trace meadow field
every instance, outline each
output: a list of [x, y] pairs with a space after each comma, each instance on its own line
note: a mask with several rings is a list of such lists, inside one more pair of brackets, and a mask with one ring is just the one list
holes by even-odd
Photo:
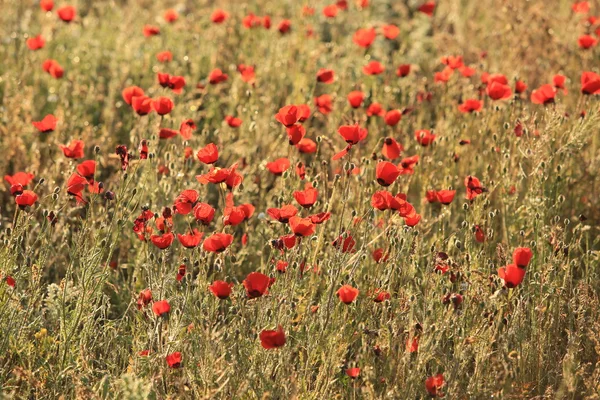
[[0, 18], [0, 278], [0, 399], [600, 399], [600, 1], [550, 0], [2, 0]]

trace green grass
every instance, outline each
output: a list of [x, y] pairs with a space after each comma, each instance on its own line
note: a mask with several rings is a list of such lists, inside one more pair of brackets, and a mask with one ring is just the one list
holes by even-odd
[[[580, 73], [597, 70], [598, 48], [580, 50], [576, 38], [593, 30], [567, 1], [439, 1], [432, 19], [416, 11], [422, 2], [374, 0], [362, 11], [352, 2], [332, 20], [321, 14], [328, 1], [311, 1], [315, 16], [302, 17], [303, 2], [259, 0], [218, 3], [232, 15], [221, 26], [210, 22], [215, 1], [71, 1], [78, 8], [76, 21], [66, 24], [31, 0], [6, 0], [0, 20], [0, 173], [10, 175], [22, 170], [36, 175], [29, 187], [40, 197], [35, 206], [18, 211], [7, 182], [0, 196], [0, 398], [239, 398], [243, 399], [428, 398], [424, 380], [443, 372], [446, 399], [506, 398], [593, 399], [600, 397], [600, 235], [599, 97], [580, 94]], [[132, 227], [145, 206], [160, 215], [184, 189], [193, 189], [217, 211], [209, 227], [194, 223], [192, 216], [173, 215], [173, 233], [184, 233], [192, 226], [205, 233], [228, 232], [235, 242], [220, 255], [183, 247], [177, 240], [165, 251], [138, 239]], [[318, 202], [300, 216], [329, 211], [332, 217], [291, 250], [279, 251], [271, 243], [292, 230], [266, 216], [266, 209], [295, 203], [293, 192], [302, 188], [309, 181], [319, 190]], [[257, 211], [239, 226], [223, 226], [226, 187], [200, 184], [194, 177], [210, 170], [194, 154], [210, 142], [219, 148], [218, 168], [237, 164], [244, 183], [233, 191], [236, 205], [251, 203]], [[483, 93], [484, 107], [480, 113], [464, 115], [456, 109], [464, 99], [478, 98], [482, 72], [505, 74], [512, 89], [517, 78], [529, 85], [523, 96], [494, 102]], [[390, 135], [404, 146], [401, 158], [420, 155], [413, 175], [401, 175], [391, 187], [382, 188], [374, 175], [384, 139]], [[313, 114], [304, 124], [306, 136], [318, 143], [316, 154], [299, 154], [274, 116], [285, 104], [310, 104]], [[89, 203], [79, 206], [67, 192], [66, 181], [84, 159], [97, 161], [95, 179], [115, 194], [115, 200], [83, 192]], [[176, 103], [170, 115], [140, 117], [122, 100], [121, 90], [130, 85], [141, 86], [149, 97], [168, 96]], [[404, 194], [422, 218], [416, 228], [407, 227], [397, 212], [373, 210], [370, 196], [382, 189]], [[505, 289], [496, 269], [511, 263], [513, 249], [522, 246], [534, 251], [523, 282], [514, 289]], [[532, 105], [529, 93], [560, 73], [567, 77], [568, 94], [559, 91], [555, 105]], [[351, 42], [357, 28], [395, 24], [402, 31], [394, 41], [379, 35], [367, 50]], [[441, 56], [460, 55], [477, 74], [465, 79], [456, 70], [447, 84], [434, 83], [433, 75], [442, 70]], [[346, 146], [337, 128], [355, 122], [368, 129], [369, 136], [340, 161], [331, 157]], [[248, 300], [242, 282], [254, 270], [276, 278], [267, 295]], [[385, 110], [414, 108], [393, 128], [381, 118], [366, 118], [366, 105], [379, 101]], [[149, 287], [155, 300], [167, 299], [172, 309], [166, 318], [155, 317], [150, 305], [138, 311], [137, 295]], [[159, 127], [176, 129], [188, 117], [198, 125], [191, 140], [158, 138]], [[184, 93], [177, 95], [157, 84], [157, 71], [186, 77]], [[284, 329], [286, 345], [268, 351], [261, 346], [261, 330]], [[77, 161], [66, 158], [58, 146], [74, 139], [85, 141], [85, 158]], [[240, 20], [249, 13], [272, 16], [272, 29], [245, 29]], [[426, 190], [456, 189], [451, 205], [428, 204]], [[215, 279], [235, 283], [230, 299], [220, 301], [207, 288]], [[345, 230], [357, 241], [355, 253], [341, 253], [330, 244]], [[468, 202], [463, 181], [471, 174], [489, 190]], [[30, 124], [51, 113], [60, 120], [54, 133], [40, 133]], [[286, 156], [293, 166], [279, 178], [267, 171], [265, 164]], [[333, 111], [326, 116], [315, 110], [313, 98], [324, 93], [333, 96]], [[351, 305], [342, 304], [335, 293], [345, 283], [361, 290]], [[66, 70], [63, 79], [53, 79], [40, 65], [52, 57]], [[432, 146], [420, 147], [413, 134], [418, 129], [433, 129], [437, 137]], [[256, 84], [244, 83], [235, 67], [240, 63], [256, 66]], [[124, 173], [114, 148], [125, 144], [135, 157]], [[361, 68], [374, 58], [387, 68], [382, 75], [365, 76]], [[352, 110], [345, 97], [355, 89], [367, 95], [362, 108]], [[438, 252], [446, 253], [451, 272], [443, 275], [433, 272]], [[321, 67], [335, 70], [334, 84], [316, 83], [315, 74]], [[39, 33], [47, 40], [44, 49], [29, 51], [24, 41]], [[230, 76], [223, 84], [208, 85], [207, 76], [217, 67]], [[459, 309], [442, 303], [444, 295], [459, 293], [465, 298]], [[164, 357], [174, 352], [182, 353], [182, 367], [170, 369]], [[168, 7], [179, 10], [179, 20], [168, 25], [161, 16]], [[148, 139], [150, 158], [136, 160], [141, 139]], [[145, 39], [144, 24], [160, 25], [161, 35]], [[281, 36], [276, 27], [283, 18], [291, 19], [292, 32]], [[399, 64], [412, 64], [411, 75], [399, 79], [394, 72]], [[371, 254], [377, 247], [387, 250], [388, 260], [376, 264]], [[173, 52], [173, 62], [160, 64], [155, 55], [164, 49]], [[379, 304], [373, 301], [375, 289], [387, 290], [392, 298]], [[223, 122], [227, 114], [244, 121], [235, 130]], [[299, 161], [306, 165], [306, 180], [301, 182], [294, 170]], [[406, 343], [419, 336], [418, 352], [407, 352]], [[485, 243], [475, 241], [475, 224], [486, 232]], [[285, 274], [275, 270], [278, 259], [290, 263]], [[432, 101], [417, 102], [418, 93], [432, 92]], [[358, 366], [360, 376], [352, 380], [344, 370]], [[186, 264], [186, 276], [179, 282], [176, 278], [180, 264]], [[518, 121], [525, 129], [520, 138], [513, 132]], [[16, 280], [14, 289], [5, 283], [6, 275]], [[195, 152], [189, 160], [183, 157], [188, 146]], [[58, 217], [54, 226], [47, 217], [51, 211]]]

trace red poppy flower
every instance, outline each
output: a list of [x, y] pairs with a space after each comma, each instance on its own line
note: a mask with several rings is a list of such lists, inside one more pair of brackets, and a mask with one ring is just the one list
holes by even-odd
[[231, 189], [236, 186], [242, 183], [243, 177], [235, 171], [237, 167], [237, 163], [229, 168], [222, 168], [212, 167], [208, 174], [203, 175], [199, 175], [195, 177], [199, 182], [203, 184], [212, 183], [216, 184], [225, 182], [228, 188]]
[[399, 65], [396, 71], [396, 75], [399, 77], [405, 77], [409, 75], [411, 69], [411, 65], [409, 64], [401, 64], [403, 65]]
[[293, 105], [288, 105], [279, 109], [278, 113], [275, 115], [275, 119], [287, 127], [291, 127], [298, 121], [299, 117], [299, 111], [297, 106]]
[[152, 105], [153, 101], [150, 97], [143, 95], [139, 96], [135, 96], [131, 98], [131, 105], [133, 109], [138, 115], [143, 116], [149, 114], [153, 109]]
[[426, 2], [420, 6], [419, 5], [418, 11], [432, 17], [435, 9], [435, 2], [433, 1], [429, 1], [427, 2]]
[[295, 107], [298, 107], [298, 122], [303, 122], [307, 120], [310, 116], [310, 106], [307, 104], [299, 104]]
[[177, 238], [182, 245], [187, 248], [193, 248], [197, 247], [200, 243], [204, 234], [196, 229], [193, 229], [192, 231], [184, 235], [180, 234], [177, 234]]
[[478, 178], [471, 176], [466, 176], [464, 183], [466, 187], [467, 191], [467, 199], [472, 200], [479, 195], [488, 190], [482, 186]]
[[242, 123], [242, 120], [233, 116], [229, 115], [225, 116], [225, 121], [230, 127], [235, 128], [239, 127]]
[[337, 249], [344, 253], [352, 253], [356, 251], [355, 246], [356, 242], [350, 233], [340, 234], [340, 236], [332, 242], [332, 246]]
[[315, 104], [320, 113], [324, 115], [328, 114], [333, 110], [332, 99], [331, 95], [327, 94], [324, 94], [320, 96], [314, 98]]
[[549, 84], [545, 84], [539, 88], [532, 91], [531, 96], [531, 101], [535, 104], [542, 104], [544, 105], [554, 103], [556, 94], [557, 92], [554, 86]]
[[444, 384], [444, 379], [443, 374], [437, 374], [437, 375], [426, 378], [425, 385], [426, 389], [430, 396], [434, 397], [438, 396], [443, 397], [440, 391]]
[[280, 208], [271, 208], [267, 209], [267, 214], [276, 220], [282, 223], [288, 223], [289, 219], [297, 214], [298, 210], [292, 205], [285, 205]]
[[264, 330], [259, 334], [260, 338], [261, 344], [263, 348], [268, 349], [278, 348], [284, 346], [286, 342], [286, 336], [280, 324], [276, 330]]
[[293, 234], [282, 236], [278, 240], [274, 241], [274, 246], [279, 249], [283, 249], [284, 245], [288, 250], [292, 248], [296, 245], [297, 239], [296, 235], [292, 233]]
[[377, 116], [384, 116], [386, 112], [383, 108], [380, 103], [373, 102], [375, 103], [371, 103], [367, 109], [366, 113], [368, 117]]
[[16, 185], [21, 185], [22, 187], [26, 187], [33, 180], [34, 176], [34, 174], [23, 172], [18, 172], [11, 176], [9, 175], [5, 175], [4, 178], [11, 186]]
[[24, 189], [22, 185], [18, 183], [10, 186], [10, 192], [12, 196], [22, 195]]
[[491, 82], [491, 84], [488, 84], [486, 91], [489, 97], [493, 100], [502, 100], [510, 98], [512, 94], [512, 91], [508, 85], [500, 83], [496, 81]]
[[368, 134], [367, 130], [357, 125], [344, 125], [339, 128], [338, 132], [344, 139], [348, 144], [352, 145], [356, 145], [362, 140], [366, 138]]
[[258, 27], [260, 26], [262, 22], [261, 18], [252, 13], [250, 13], [242, 19], [242, 23], [244, 27], [248, 29]]
[[522, 81], [518, 80], [515, 84], [515, 92], [519, 94], [525, 92], [527, 88], [527, 85]]
[[341, 301], [346, 304], [351, 304], [357, 297], [359, 293], [359, 290], [349, 285], [343, 285], [336, 293], [336, 294], [340, 300]]
[[152, 307], [154, 314], [158, 316], [162, 316], [170, 312], [170, 305], [168, 301], [166, 300], [162, 300], [155, 302]]
[[57, 14], [59, 18], [63, 21], [68, 23], [72, 21], [75, 18], [76, 14], [76, 8], [70, 5], [66, 5], [57, 9]]
[[167, 128], [161, 128], [159, 132], [159, 139], [169, 139], [175, 137], [180, 134], [180, 132], [176, 130]]
[[276, 264], [276, 271], [281, 273], [285, 273], [289, 264], [289, 263], [282, 260], [278, 260]]
[[164, 115], [169, 114], [172, 110], [174, 106], [173, 102], [170, 98], [166, 97], [159, 97], [157, 98], [152, 100], [152, 106], [155, 111], [160, 115]]
[[435, 193], [437, 201], [445, 205], [450, 205], [453, 200], [456, 193], [456, 191], [454, 190], [440, 190], [442, 191], [438, 191]]
[[215, 164], [218, 159], [219, 153], [218, 155], [218, 150], [217, 146], [213, 143], [209, 143], [204, 147], [200, 149], [197, 153], [197, 157], [200, 162], [207, 164]]
[[265, 29], [270, 29], [271, 25], [271, 21], [270, 16], [264, 16], [262, 19], [262, 24]]
[[157, 247], [162, 250], [168, 248], [172, 243], [174, 239], [174, 237], [173, 233], [169, 232], [162, 235], [152, 235], [150, 238], [153, 244]]
[[140, 310], [145, 306], [149, 304], [152, 300], [152, 293], [150, 289], [146, 289], [141, 291], [138, 297], [137, 302], [137, 306], [138, 310]]
[[433, 134], [428, 130], [419, 130], [415, 131], [415, 137], [417, 141], [420, 145], [425, 147], [431, 144], [435, 140], [436, 136], [437, 135]]
[[390, 40], [391, 40], [395, 39], [399, 34], [400, 33], [400, 29], [395, 25], [391, 24], [387, 25], [383, 25], [382, 28], [383, 36]]
[[398, 166], [401, 175], [409, 175], [414, 173], [414, 166], [418, 163], [419, 159], [419, 155], [416, 155], [402, 159], [400, 164]]
[[504, 281], [504, 285], [508, 288], [514, 288], [518, 286], [523, 280], [526, 272], [525, 268], [520, 267], [514, 264], [510, 264], [505, 267], [498, 268], [498, 274], [500, 278]]
[[427, 190], [426, 193], [426, 198], [429, 203], [434, 203], [438, 202], [437, 192], [434, 190]]
[[558, 89], [562, 89], [564, 94], [565, 94], [569, 93], [565, 85], [566, 81], [566, 76], [558, 74], [553, 76], [553, 85], [558, 91]]
[[54, 4], [53, 0], [40, 0], [40, 8], [44, 11], [48, 12], [52, 10], [54, 6]]
[[315, 8], [307, 5], [303, 5], [302, 10], [302, 16], [310, 16], [314, 15], [315, 11]]
[[240, 64], [237, 68], [238, 72], [240, 72], [243, 81], [248, 83], [253, 84], [255, 80], [255, 67], [250, 65]]
[[215, 233], [205, 239], [203, 243], [203, 247], [205, 251], [219, 253], [225, 251], [229, 245], [233, 242], [233, 236], [229, 234], [223, 233]]
[[143, 28], [143, 35], [148, 38], [149, 37], [155, 36], [160, 34], [160, 28], [156, 26], [150, 25], [145, 25]]
[[258, 272], [253, 272], [246, 276], [246, 279], [242, 282], [246, 290], [247, 297], [251, 299], [260, 297], [268, 293], [268, 289], [271, 283], [270, 277]]
[[441, 62], [445, 65], [452, 69], [458, 69], [464, 65], [463, 62], [463, 57], [459, 55], [457, 56], [449, 55], [451, 56], [445, 56], [441, 58]]
[[467, 100], [458, 106], [459, 111], [463, 113], [468, 113], [477, 112], [481, 111], [483, 104], [483, 102], [479, 100], [475, 99], [467, 99]]
[[596, 94], [600, 94], [600, 75], [590, 71], [582, 72], [581, 79], [581, 92], [587, 95]]
[[397, 167], [397, 166], [387, 161], [381, 161], [377, 164], [376, 171], [376, 175], [377, 181], [380, 185], [384, 186], [388, 186], [392, 184], [400, 174], [400, 172]]
[[141, 88], [137, 86], [131, 86], [124, 89], [123, 89], [122, 93], [122, 97], [124, 100], [128, 105], [132, 105], [132, 99], [135, 97], [140, 96], [144, 96], [144, 90]]
[[84, 142], [80, 140], [73, 140], [67, 145], [58, 144], [64, 155], [68, 158], [78, 159], [84, 157]]
[[231, 192], [227, 195], [226, 204], [226, 208], [224, 209], [223, 216], [224, 225], [226, 226], [230, 225], [235, 226], [245, 221], [250, 218], [253, 214], [255, 210], [254, 206], [250, 204], [243, 204], [239, 206], [234, 206], [233, 199], [233, 195]]
[[193, 132], [197, 129], [196, 125], [192, 119], [187, 119], [183, 121], [182, 121], [179, 128], [179, 133], [185, 141], [186, 140], [191, 140], [193, 136]]
[[320, 213], [314, 214], [309, 216], [310, 219], [313, 224], [321, 224], [326, 221], [330, 219], [332, 213], [328, 212], [322, 212]]
[[336, 4], [332, 4], [323, 8], [323, 15], [328, 18], [334, 18], [337, 14], [339, 10], [338, 6]]
[[167, 363], [170, 368], [180, 368], [181, 366], [182, 356], [180, 352], [174, 352], [174, 353], [167, 355], [165, 359]]
[[221, 69], [217, 68], [210, 72], [208, 79], [209, 79], [209, 83], [213, 85], [224, 82], [228, 80], [228, 75], [224, 73], [223, 73]]
[[164, 63], [167, 63], [172, 61], [173, 60], [173, 56], [171, 52], [169, 51], [163, 51], [158, 53], [157, 52], [156, 57], [157, 61]]
[[86, 160], [81, 163], [76, 167], [77, 171], [80, 175], [88, 180], [88, 181], [93, 180], [96, 168], [96, 161], [94, 160]]
[[289, 224], [292, 230], [296, 236], [300, 236], [304, 237], [309, 236], [315, 233], [316, 225], [312, 222], [310, 217], [308, 218], [301, 218], [297, 216], [294, 216], [289, 219]]
[[598, 40], [590, 35], [583, 35], [578, 38], [578, 44], [580, 48], [585, 49], [589, 49], [597, 45], [598, 41]]
[[321, 68], [317, 73], [317, 81], [322, 83], [329, 84], [333, 83], [335, 76], [334, 71], [330, 69]]
[[387, 126], [394, 126], [398, 124], [402, 117], [402, 114], [400, 110], [395, 109], [387, 112], [384, 117], [384, 120]]
[[413, 207], [412, 212], [407, 215], [403, 217], [406, 225], [410, 227], [414, 227], [415, 226], [419, 223], [421, 219], [421, 215], [416, 213], [416, 212]]
[[370, 61], [367, 65], [363, 67], [363, 72], [367, 75], [378, 75], [384, 72], [385, 68], [380, 62], [372, 60], [374, 61]]
[[410, 353], [418, 352], [419, 338], [418, 336], [414, 336], [411, 341], [410, 337], [407, 341], [406, 346], [406, 351]]
[[45, 41], [41, 35], [37, 35], [39, 36], [32, 37], [28, 39], [27, 39], [26, 43], [29, 49], [34, 51], [43, 48], [45, 44]]
[[277, 176], [281, 176], [290, 166], [290, 161], [286, 158], [280, 158], [272, 162], [268, 162], [265, 167], [272, 173]]
[[382, 150], [382, 154], [387, 158], [391, 160], [398, 158], [403, 150], [403, 146], [394, 139], [390, 137], [385, 138]]
[[232, 290], [233, 285], [232, 283], [228, 283], [224, 281], [217, 280], [212, 283], [213, 284], [209, 286], [209, 290], [218, 298], [222, 300], [229, 298]]
[[305, 128], [301, 125], [299, 124], [295, 124], [290, 127], [286, 127], [286, 132], [289, 140], [289, 144], [291, 145], [295, 145], [299, 143], [303, 138], [306, 132]]
[[353, 42], [361, 47], [368, 48], [372, 44], [376, 37], [376, 30], [373, 28], [366, 28], [364, 29], [359, 29], [354, 33], [353, 38]]
[[376, 296], [374, 297], [373, 301], [377, 303], [380, 303], [384, 301], [392, 299], [391, 298], [391, 296], [389, 292], [381, 290], [377, 290], [376, 292]]
[[389, 258], [389, 253], [387, 254], [384, 253], [384, 249], [380, 248], [378, 248], [372, 252], [372, 256], [375, 262], [378, 263], [387, 261]]
[[21, 192], [22, 193], [15, 196], [15, 201], [18, 206], [22, 209], [24, 209], [27, 207], [33, 206], [34, 203], [37, 202], [38, 198], [37, 194], [36, 194], [32, 191], [28, 190], [24, 190]]
[[476, 225], [475, 228], [475, 237], [476, 241], [480, 243], [484, 243], [485, 241], [485, 234], [479, 225]]
[[318, 190], [314, 188], [310, 182], [307, 182], [304, 190], [300, 191], [294, 191], [293, 195], [295, 199], [302, 207], [307, 208], [312, 207], [317, 200], [318, 194]]
[[48, 114], [40, 121], [32, 121], [33, 126], [38, 129], [41, 133], [48, 133], [54, 131], [56, 127], [57, 121], [56, 116], [55, 118], [52, 114]]
[[387, 191], [384, 190], [375, 192], [372, 196], [371, 201], [372, 207], [381, 211], [389, 209], [400, 210], [406, 202], [406, 195], [400, 193], [395, 196], [391, 196], [393, 195]]
[[89, 183], [87, 179], [81, 176], [74, 172], [67, 181], [67, 193], [77, 198], [78, 203], [84, 202], [81, 193]]
[[361, 91], [353, 91], [349, 93], [347, 97], [348, 101], [352, 108], [356, 108], [360, 107], [363, 101], [365, 96], [363, 92]]
[[581, 13], [585, 14], [589, 12], [590, 8], [590, 5], [588, 1], [580, 1], [582, 2], [577, 2], [573, 4], [572, 3], [571, 9], [576, 13]]
[[533, 256], [533, 254], [530, 248], [526, 248], [521, 247], [514, 249], [513, 256], [513, 263], [517, 265], [519, 267], [524, 268], [528, 265], [530, 261]]
[[179, 16], [176, 10], [172, 9], [169, 9], [164, 12], [163, 17], [164, 18], [166, 22], [171, 23], [176, 22]]
[[215, 9], [211, 15], [211, 21], [216, 24], [220, 24], [224, 22], [229, 16], [229, 13], [221, 9]]
[[52, 59], [48, 59], [43, 62], [42, 65], [43, 70], [52, 76], [53, 78], [58, 79], [62, 78], [64, 74], [64, 69], [62, 68], [58, 62]]
[[341, 10], [347, 10], [348, 8], [348, 1], [346, 0], [339, 0], [336, 2], [336, 6]]
[[360, 375], [360, 368], [348, 368], [350, 369], [346, 369], [345, 372], [350, 378], [355, 379]]
[[298, 152], [308, 154], [315, 153], [317, 150], [317, 144], [312, 140], [308, 138], [302, 138], [295, 147], [300, 151]]
[[468, 67], [463, 65], [458, 68], [459, 71], [463, 77], [470, 77], [474, 75], [476, 71], [474, 68]]
[[208, 225], [214, 219], [215, 209], [208, 204], [199, 202], [194, 205], [193, 211], [195, 220], [200, 222], [205, 225]]
[[436, 72], [434, 75], [434, 82], [439, 83], [444, 83], [448, 82], [451, 77], [452, 76], [454, 71], [453, 69], [449, 67], [445, 67], [441, 72]]
[[174, 93], [179, 94], [182, 92], [185, 85], [185, 78], [182, 76], [172, 76], [166, 73], [158, 73], [157, 75], [159, 83], [162, 87], [173, 89], [172, 90]]

